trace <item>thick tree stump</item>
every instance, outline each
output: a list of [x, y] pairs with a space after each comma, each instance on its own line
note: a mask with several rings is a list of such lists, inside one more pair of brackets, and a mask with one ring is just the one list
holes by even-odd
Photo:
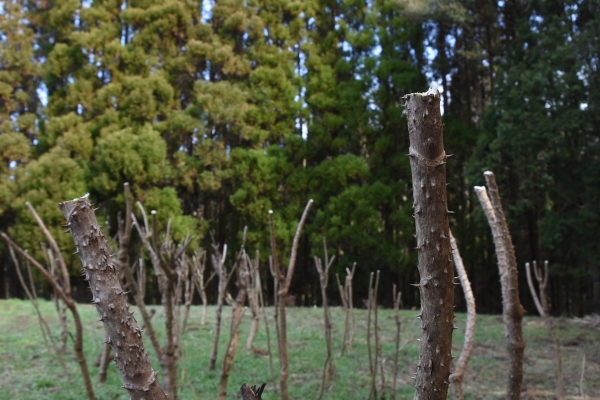
[[454, 314], [454, 284], [447, 204], [446, 185], [446, 156], [443, 145], [443, 134], [440, 110], [440, 95], [436, 90], [405, 95], [408, 122], [410, 146], [409, 152], [412, 174], [418, 257], [418, 266], [420, 277], [419, 287], [421, 302], [421, 312], [417, 317], [421, 319], [420, 351], [415, 380], [415, 399], [445, 400], [447, 395], [451, 360], [451, 349]]

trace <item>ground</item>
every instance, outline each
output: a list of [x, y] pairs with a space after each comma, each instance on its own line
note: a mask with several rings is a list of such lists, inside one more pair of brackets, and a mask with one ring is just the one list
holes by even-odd
[[[0, 399], [40, 400], [51, 399], [86, 399], [85, 393], [70, 339], [66, 358], [75, 382], [70, 383], [53, 355], [48, 353], [42, 338], [34, 309], [29, 301], [0, 300]], [[317, 399], [326, 352], [323, 328], [323, 311], [319, 308], [290, 308], [288, 314], [290, 366], [289, 392], [292, 399]], [[192, 307], [187, 331], [183, 336], [183, 355], [180, 372], [180, 399], [201, 399], [216, 398], [221, 363], [229, 337], [231, 306], [225, 309], [216, 371], [207, 371], [215, 308], [209, 307], [207, 326], [200, 326], [201, 307]], [[465, 378], [464, 392], [468, 399], [501, 399], [505, 391], [507, 360], [501, 316], [478, 315], [475, 347]], [[581, 388], [587, 399], [600, 399], [600, 331], [565, 318], [555, 320], [561, 340], [564, 360], [565, 382], [568, 399], [582, 399]], [[334, 306], [331, 310], [333, 319], [336, 376], [325, 392], [323, 399], [367, 399], [369, 383], [369, 372], [366, 345], [366, 310], [356, 310], [356, 334], [352, 349], [340, 358], [339, 353], [342, 336], [344, 311]], [[524, 399], [553, 399], [555, 394], [554, 345], [542, 320], [537, 317], [525, 317], [524, 332], [527, 343], [525, 354]], [[239, 399], [239, 388], [243, 383], [252, 384], [268, 383], [263, 398], [269, 400], [278, 398], [271, 383], [268, 356], [244, 349], [250, 322], [250, 313], [248, 309], [241, 327], [240, 345], [229, 381], [229, 399]], [[113, 363], [108, 371], [108, 381], [102, 385], [97, 383], [97, 367], [93, 364], [100, 352], [104, 334], [94, 306], [80, 303], [79, 308], [85, 327], [85, 351], [98, 399], [128, 399], [117, 370]], [[414, 311], [401, 311], [402, 333], [397, 382], [397, 399], [413, 399], [413, 390], [411, 376], [414, 372], [418, 353], [417, 341], [419, 326]], [[379, 309], [379, 320], [385, 366], [385, 398], [389, 400], [394, 356], [395, 323], [392, 310]], [[52, 302], [41, 301], [41, 308], [58, 339], [59, 333], [58, 322]], [[465, 314], [458, 314], [454, 339], [454, 355], [458, 355], [462, 346]], [[267, 350], [265, 327], [262, 322], [254, 344], [260, 350]], [[268, 308], [272, 349], [276, 347], [275, 328], [272, 318], [274, 309]], [[162, 307], [156, 307], [155, 325], [161, 333], [164, 326]], [[149, 340], [144, 338], [155, 369], [160, 369]], [[585, 369], [582, 381], [582, 362], [585, 353]], [[277, 374], [278, 364], [276, 354], [273, 360]]]

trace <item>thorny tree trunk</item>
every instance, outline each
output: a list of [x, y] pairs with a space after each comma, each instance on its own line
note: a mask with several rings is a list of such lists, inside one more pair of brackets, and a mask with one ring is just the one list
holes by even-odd
[[456, 364], [455, 370], [450, 377], [450, 382], [453, 383], [453, 396], [454, 400], [464, 400], [464, 395], [462, 389], [462, 384], [465, 372], [472, 352], [475, 332], [476, 318], [475, 300], [471, 288], [470, 282], [467, 275], [455, 239], [450, 231], [450, 237], [453, 254], [453, 258], [464, 294], [467, 306], [467, 318], [465, 330], [465, 335], [463, 348]]
[[222, 371], [219, 387], [219, 400], [225, 400], [227, 396], [227, 385], [239, 341], [239, 326], [242, 320], [244, 305], [247, 296], [248, 276], [247, 258], [244, 250], [242, 248], [237, 273], [237, 285], [239, 290], [237, 296], [232, 316], [230, 336], [230, 340], [228, 346], [223, 362]]
[[524, 310], [520, 302], [518, 284], [518, 275], [516, 259], [512, 241], [504, 215], [495, 178], [492, 172], [488, 171], [484, 173], [490, 197], [488, 197], [485, 187], [474, 187], [493, 234], [501, 280], [504, 328], [509, 360], [507, 399], [514, 400], [520, 399], [521, 388], [523, 376], [523, 358], [525, 343], [522, 332], [522, 321]]
[[275, 233], [275, 228], [273, 218], [273, 210], [269, 211], [271, 243], [274, 278], [279, 282], [278, 301], [279, 312], [278, 321], [278, 335], [280, 366], [280, 378], [281, 400], [288, 400], [287, 380], [289, 373], [289, 362], [287, 348], [287, 324], [285, 303], [285, 299], [289, 291], [296, 261], [297, 250], [301, 233], [311, 206], [314, 200], [310, 199], [307, 203], [297, 228], [292, 244], [290, 259], [286, 275], [283, 274], [280, 268], [276, 250]]
[[449, 235], [449, 224], [446, 189], [446, 157], [443, 144], [443, 134], [440, 110], [440, 97], [437, 91], [431, 90], [425, 93], [413, 93], [405, 96], [409, 133], [410, 147], [409, 152], [412, 176], [418, 257], [418, 266], [420, 277], [419, 287], [421, 302], [421, 329], [419, 358], [415, 380], [415, 400], [437, 400], [446, 399], [451, 361], [451, 352], [454, 312], [454, 284]]
[[218, 246], [214, 246], [216, 253], [212, 258], [213, 265], [218, 277], [218, 293], [215, 325], [213, 333], [213, 340], [211, 349], [211, 353], [209, 361], [209, 370], [214, 370], [216, 363], [218, 347], [218, 342], [220, 331], [222, 310], [225, 293], [227, 277], [227, 272], [224, 265], [227, 251], [227, 246], [225, 243], [222, 256], [218, 251]]
[[126, 301], [126, 294], [121, 288], [116, 269], [112, 262], [107, 243], [103, 235], [87, 196], [70, 201], [60, 203], [59, 207], [65, 216], [74, 241], [78, 249], [84, 270], [85, 280], [89, 280], [93, 298], [92, 303], [95, 304], [104, 324], [109, 343], [113, 347], [114, 358], [123, 378], [124, 388], [128, 390], [130, 397], [135, 400], [147, 399], [167, 399], [156, 378], [156, 373], [152, 368], [142, 342], [141, 333]]
[[562, 352], [559, 338], [552, 317], [549, 313], [548, 300], [547, 302], [548, 295], [547, 291], [548, 287], [549, 269], [547, 259], [544, 263], [544, 272], [539, 268], [536, 261], [532, 261], [535, 274], [539, 287], [539, 298], [536, 292], [533, 282], [531, 278], [530, 263], [525, 263], [528, 284], [533, 298], [539, 313], [543, 317], [548, 330], [550, 331], [556, 348], [556, 362], [557, 396], [559, 400], [564, 400], [565, 396], [564, 379], [562, 369]]
[[332, 346], [332, 327], [330, 314], [328, 306], [326, 289], [328, 284], [329, 269], [335, 259], [335, 255], [329, 260], [328, 255], [326, 241], [325, 237], [323, 237], [325, 264], [325, 268], [323, 268], [323, 263], [321, 259], [314, 257], [315, 263], [320, 279], [320, 284], [323, 302], [324, 322], [324, 326], [326, 342], [327, 355], [323, 371], [322, 382], [318, 399], [321, 399], [326, 385], [333, 378], [335, 369], [333, 361]]

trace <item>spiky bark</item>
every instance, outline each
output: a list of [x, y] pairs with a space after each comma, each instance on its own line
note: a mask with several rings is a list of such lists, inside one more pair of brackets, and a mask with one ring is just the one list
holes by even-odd
[[495, 178], [492, 172], [488, 171], [484, 173], [489, 193], [489, 197], [484, 187], [474, 187], [492, 231], [498, 262], [502, 292], [503, 314], [503, 320], [509, 360], [507, 399], [514, 400], [520, 399], [520, 395], [523, 375], [523, 357], [525, 345], [522, 332], [522, 321], [524, 310], [520, 302], [518, 283], [518, 275], [516, 258], [511, 238], [503, 211]]
[[152, 368], [143, 344], [141, 332], [127, 302], [126, 293], [122, 290], [115, 266], [112, 262], [107, 243], [94, 214], [92, 207], [86, 196], [74, 200], [60, 203], [59, 207], [65, 216], [83, 265], [85, 278], [89, 281], [93, 298], [92, 303], [96, 305], [99, 314], [104, 325], [108, 341], [114, 351], [114, 358], [123, 378], [124, 386], [127, 390], [132, 400], [167, 400], [166, 396], [159, 384], [155, 372]]
[[446, 399], [450, 370], [452, 337], [454, 314], [454, 284], [449, 235], [449, 225], [446, 189], [446, 157], [443, 144], [443, 134], [440, 110], [440, 97], [437, 91], [431, 90], [425, 93], [413, 93], [405, 96], [410, 146], [409, 154], [412, 174], [418, 258], [418, 267], [420, 275], [419, 287], [421, 302], [421, 327], [419, 361], [417, 366], [415, 399], [439, 400]]

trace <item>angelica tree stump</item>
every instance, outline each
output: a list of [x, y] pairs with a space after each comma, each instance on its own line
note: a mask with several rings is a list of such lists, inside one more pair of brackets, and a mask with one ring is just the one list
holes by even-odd
[[108, 244], [100, 228], [89, 200], [86, 196], [61, 203], [58, 206], [66, 218], [68, 230], [72, 236], [83, 266], [84, 280], [89, 281], [93, 299], [91, 303], [95, 304], [106, 332], [107, 343], [111, 346], [117, 366], [121, 373], [124, 382], [123, 387], [128, 391], [131, 400], [167, 400], [167, 397], [160, 386], [156, 374], [151, 365], [142, 340], [142, 332], [128, 306], [126, 293], [122, 289], [115, 264], [109, 251]]
[[410, 147], [409, 152], [412, 175], [416, 232], [420, 280], [418, 284], [421, 301], [421, 310], [417, 318], [421, 319], [420, 349], [415, 380], [415, 399], [445, 400], [448, 392], [450, 370], [452, 337], [454, 314], [454, 280], [448, 216], [446, 186], [446, 156], [443, 145], [443, 126], [441, 121], [439, 92], [430, 89], [427, 93], [415, 93], [404, 96], [408, 123]]

